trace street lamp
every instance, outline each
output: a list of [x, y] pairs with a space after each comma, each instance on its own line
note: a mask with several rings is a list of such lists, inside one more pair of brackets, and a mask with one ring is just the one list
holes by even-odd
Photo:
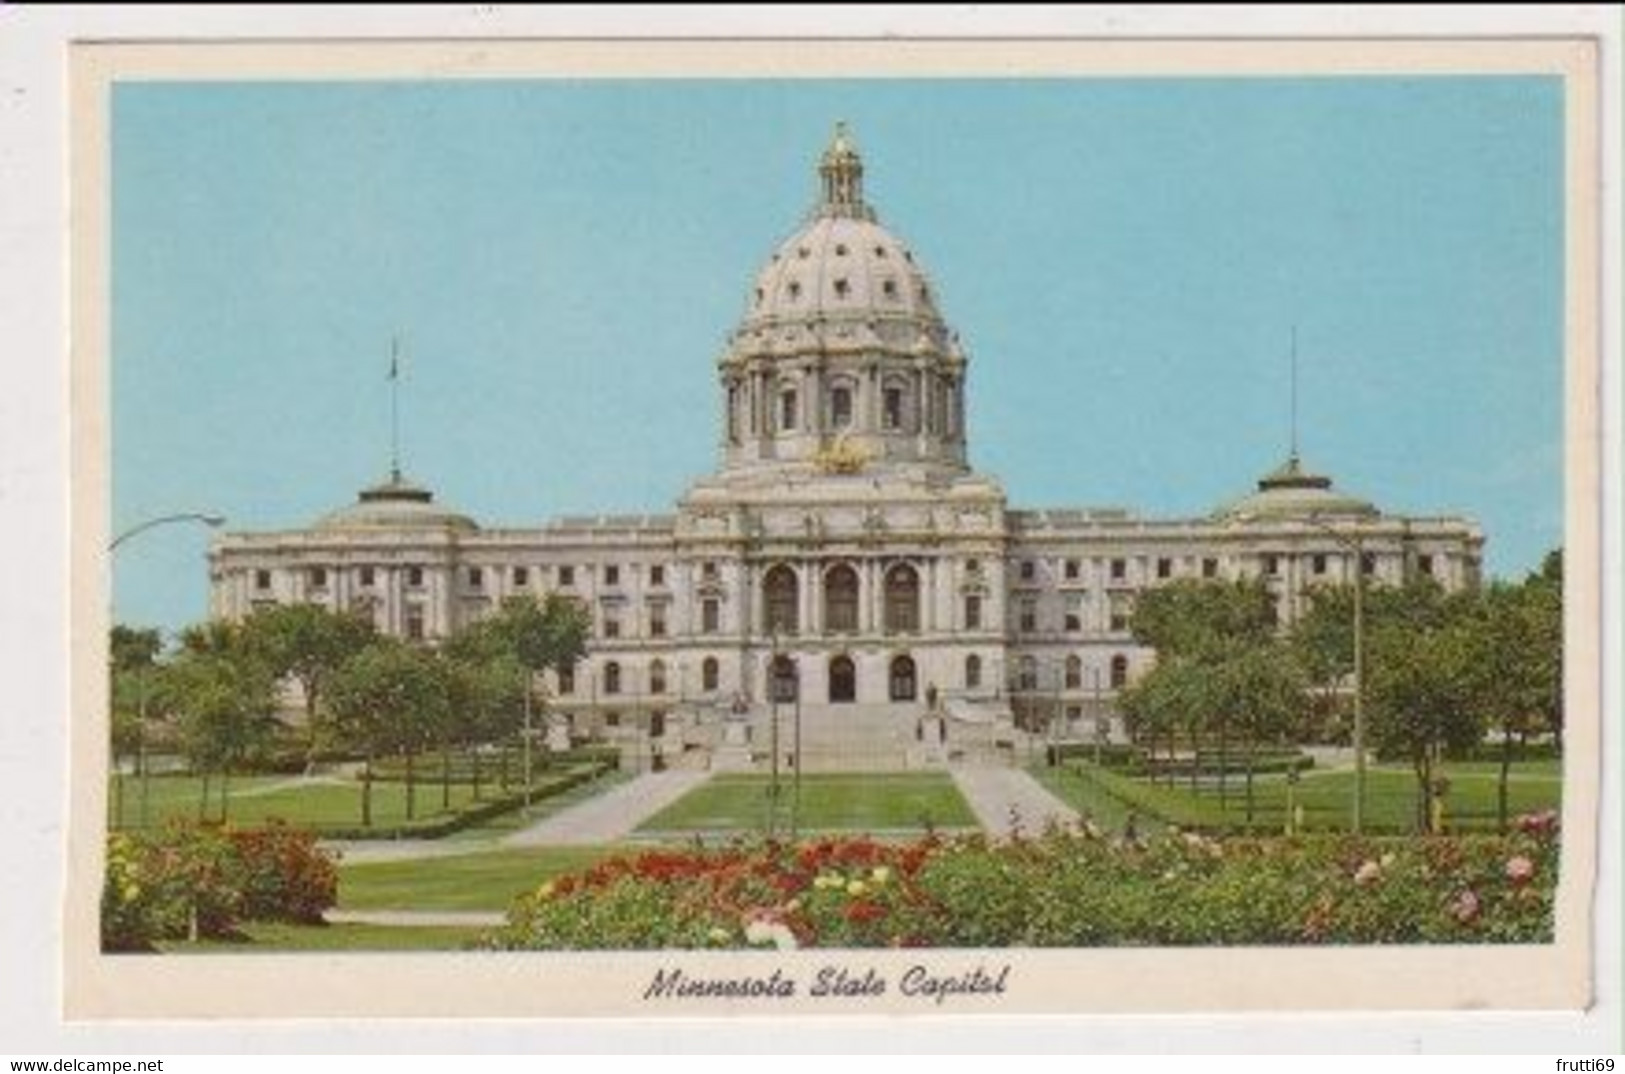
[[1362, 536], [1357, 532], [1347, 537], [1313, 515], [1305, 519], [1311, 526], [1328, 535], [1342, 547], [1352, 553], [1354, 565], [1353, 614], [1353, 687], [1354, 694], [1353, 745], [1355, 757], [1355, 781], [1352, 818], [1352, 829], [1355, 834], [1362, 833], [1366, 792], [1366, 726], [1363, 701], [1364, 683], [1364, 611], [1363, 602], [1365, 559]]
[[199, 522], [211, 528], [218, 528], [227, 521], [223, 515], [193, 512], [182, 512], [149, 519], [125, 530], [112, 539], [108, 547], [109, 552], [116, 550], [120, 545], [139, 534], [163, 525], [184, 522]]

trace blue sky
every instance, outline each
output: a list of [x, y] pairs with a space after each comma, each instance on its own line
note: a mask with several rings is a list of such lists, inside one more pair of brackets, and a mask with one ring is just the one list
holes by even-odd
[[[1290, 332], [1298, 330], [1301, 449], [1307, 464], [1394, 513], [1467, 513], [1484, 525], [1491, 573], [1517, 577], [1561, 541], [1562, 89], [1556, 78], [1435, 77], [970, 81], [554, 81], [118, 84], [113, 96], [113, 530], [180, 509], [219, 512], [237, 529], [298, 528], [351, 499], [389, 466], [389, 339], [402, 338], [404, 468], [446, 502], [491, 525], [531, 525], [558, 514], [668, 510], [688, 481], [716, 465], [715, 360], [762, 262], [813, 202], [815, 162], [837, 118], [850, 122], [865, 156], [868, 200], [916, 252], [972, 359], [968, 397], [972, 464], [1003, 479], [1013, 507], [1121, 505], [1155, 518], [1201, 514], [1245, 491], [1288, 450]], [[166, 526], [122, 546], [115, 562], [115, 616], [172, 628], [206, 614], [205, 530]]]

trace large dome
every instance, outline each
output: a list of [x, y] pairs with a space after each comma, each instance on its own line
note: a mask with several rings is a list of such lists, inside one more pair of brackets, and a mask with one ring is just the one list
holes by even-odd
[[1372, 518], [1381, 513], [1369, 502], [1335, 489], [1331, 478], [1305, 471], [1295, 451], [1285, 463], [1259, 480], [1256, 491], [1217, 510], [1216, 517], [1233, 521], [1312, 519], [1321, 517]]
[[843, 123], [819, 159], [820, 196], [800, 228], [779, 245], [753, 280], [743, 317], [719, 359], [726, 420], [723, 461], [728, 469], [790, 466], [850, 474], [873, 465], [921, 465], [961, 472], [965, 467], [963, 388], [966, 357], [937, 309], [933, 287], [908, 244], [882, 225], [862, 194], [863, 162]]

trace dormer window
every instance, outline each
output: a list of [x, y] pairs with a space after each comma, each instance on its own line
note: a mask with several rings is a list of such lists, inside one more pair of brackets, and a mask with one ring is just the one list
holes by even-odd
[[787, 291], [791, 300], [795, 300], [799, 299], [801, 287], [798, 281], [791, 281], [788, 286]]
[[833, 281], [834, 292], [838, 298], [844, 298], [848, 297], [850, 289], [848, 281], [844, 278], [839, 278]]
[[895, 300], [898, 296], [898, 291], [896, 281], [891, 279], [887, 279], [882, 282], [882, 291], [884, 296], [889, 299]]

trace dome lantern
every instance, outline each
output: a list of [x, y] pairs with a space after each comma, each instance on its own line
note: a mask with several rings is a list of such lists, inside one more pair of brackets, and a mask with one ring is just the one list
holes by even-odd
[[874, 221], [874, 214], [864, 201], [862, 190], [863, 164], [855, 143], [845, 122], [837, 122], [832, 140], [822, 155], [819, 170], [822, 187], [822, 198], [816, 214]]

